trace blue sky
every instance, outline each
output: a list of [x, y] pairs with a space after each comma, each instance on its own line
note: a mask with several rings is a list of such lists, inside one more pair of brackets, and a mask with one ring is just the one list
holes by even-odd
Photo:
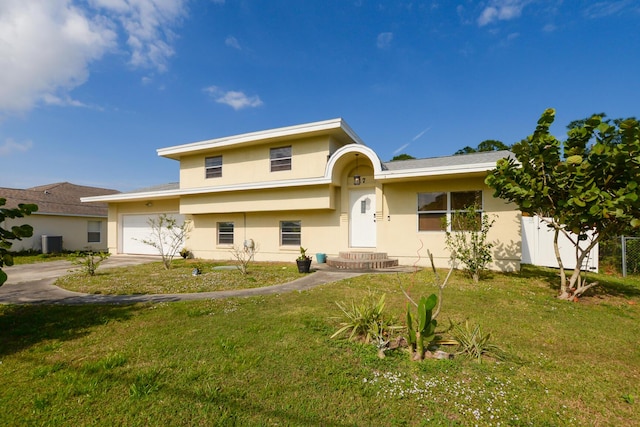
[[402, 152], [419, 158], [448, 155], [465, 146], [474, 146], [489, 138], [511, 144], [529, 135], [546, 107], [558, 110], [554, 133], [561, 138], [568, 122], [602, 111], [612, 118], [640, 116], [640, 1], [504, 0], [471, 1], [253, 0], [1, 0], [0, 11], [0, 187], [22, 188], [62, 181], [125, 191], [178, 180], [178, 162], [158, 157], [155, 149], [225, 136], [340, 117], [385, 161]]

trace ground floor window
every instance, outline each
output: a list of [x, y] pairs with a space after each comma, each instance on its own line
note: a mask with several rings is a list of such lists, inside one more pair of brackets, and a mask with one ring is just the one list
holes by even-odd
[[101, 235], [102, 221], [88, 221], [88, 225], [87, 242], [90, 243], [101, 243]]
[[301, 246], [301, 221], [280, 221], [280, 246]]
[[234, 222], [218, 222], [217, 225], [217, 244], [222, 245], [234, 245]]
[[445, 231], [444, 223], [451, 223], [449, 231], [459, 229], [455, 219], [455, 212], [465, 210], [471, 207], [475, 207], [477, 214], [478, 222], [481, 222], [483, 201], [482, 198], [482, 191], [463, 191], [459, 192], [438, 192], [418, 193], [418, 231]]

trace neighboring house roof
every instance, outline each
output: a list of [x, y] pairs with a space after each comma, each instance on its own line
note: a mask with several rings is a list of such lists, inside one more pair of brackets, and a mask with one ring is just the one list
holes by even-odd
[[21, 204], [34, 204], [38, 205], [38, 211], [32, 214], [49, 215], [78, 216], [98, 216], [107, 217], [108, 204], [99, 202], [85, 203], [81, 202], [80, 198], [102, 195], [109, 195], [119, 193], [117, 190], [77, 185], [65, 182], [32, 187], [27, 189], [0, 188], [0, 198], [6, 198], [6, 208], [14, 208]]
[[194, 154], [215, 149], [227, 148], [232, 146], [245, 145], [262, 144], [274, 140], [281, 142], [291, 139], [297, 139], [315, 136], [316, 135], [330, 135], [342, 142], [347, 143], [364, 144], [360, 138], [341, 117], [329, 120], [254, 132], [186, 144], [158, 149], [157, 155], [178, 160], [181, 156]]

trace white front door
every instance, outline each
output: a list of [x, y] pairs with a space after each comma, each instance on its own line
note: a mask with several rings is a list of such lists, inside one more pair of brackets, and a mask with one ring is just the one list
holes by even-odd
[[365, 189], [361, 190], [354, 190], [350, 192], [350, 247], [361, 247], [372, 248], [376, 247], [376, 223], [375, 214], [376, 210], [375, 193], [375, 189]]

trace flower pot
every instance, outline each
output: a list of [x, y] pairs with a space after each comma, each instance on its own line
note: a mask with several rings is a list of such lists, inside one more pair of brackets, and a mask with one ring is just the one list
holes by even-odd
[[299, 273], [310, 273], [310, 269], [311, 263], [312, 262], [311, 258], [307, 258], [309, 259], [301, 260], [296, 260], [298, 268]]
[[326, 262], [326, 254], [324, 253], [316, 253], [316, 259], [318, 264], [322, 264]]

